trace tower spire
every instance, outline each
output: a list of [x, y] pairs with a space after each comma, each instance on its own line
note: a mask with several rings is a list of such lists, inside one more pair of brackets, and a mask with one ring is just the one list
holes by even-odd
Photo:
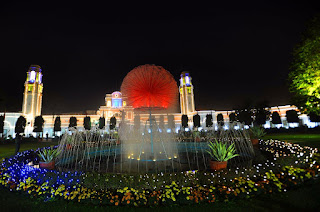
[[195, 112], [194, 95], [193, 90], [193, 86], [191, 81], [192, 79], [190, 76], [189, 72], [183, 72], [181, 73], [179, 90], [180, 94], [180, 103], [181, 113], [184, 114], [189, 115], [187, 114], [191, 113]]
[[27, 123], [32, 123], [35, 117], [41, 115], [42, 103], [42, 91], [43, 93], [42, 72], [41, 67], [38, 65], [31, 65], [28, 70], [27, 73], [27, 77], [25, 83], [24, 95], [23, 98], [22, 113], [26, 118], [27, 119]]

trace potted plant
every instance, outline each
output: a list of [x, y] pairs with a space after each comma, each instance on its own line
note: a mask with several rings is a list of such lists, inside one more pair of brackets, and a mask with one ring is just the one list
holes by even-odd
[[266, 133], [264, 129], [265, 128], [263, 128], [259, 126], [255, 126], [249, 129], [250, 131], [250, 135], [251, 141], [254, 146], [258, 145], [259, 141], [259, 139], [265, 135]]
[[39, 164], [40, 168], [53, 169], [54, 169], [55, 165], [55, 160], [59, 153], [57, 150], [58, 149], [49, 148], [51, 149], [44, 149], [38, 153], [38, 154], [40, 158], [40, 162]]
[[239, 154], [235, 154], [235, 147], [233, 142], [231, 145], [227, 146], [227, 144], [223, 144], [222, 142], [218, 142], [216, 139], [214, 143], [210, 141], [208, 145], [210, 150], [207, 150], [207, 151], [210, 155], [212, 158], [210, 161], [210, 166], [211, 170], [218, 170], [225, 169], [227, 166], [227, 161], [237, 156], [239, 156]]

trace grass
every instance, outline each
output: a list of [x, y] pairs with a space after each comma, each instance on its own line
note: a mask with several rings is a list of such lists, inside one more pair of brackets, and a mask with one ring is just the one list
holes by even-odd
[[[40, 148], [43, 147], [54, 146], [58, 144], [58, 142], [56, 141], [49, 141], [33, 142], [29, 142], [31, 141], [26, 142], [22, 141], [20, 146], [20, 150], [18, 151], [22, 152], [27, 150]], [[4, 158], [13, 156], [15, 152], [15, 144], [13, 143], [9, 143], [7, 144], [1, 144], [0, 147], [0, 158]]]
[[303, 146], [308, 146], [316, 148], [320, 148], [320, 134], [297, 134], [293, 133], [291, 134], [268, 134], [261, 139], [265, 139], [263, 140], [271, 139], [275, 139], [292, 143], [296, 143]]
[[[290, 211], [319, 211], [320, 205], [320, 201], [318, 201], [320, 194], [320, 180], [316, 180], [313, 184], [309, 184], [299, 188], [283, 193], [259, 196], [255, 198], [247, 200], [238, 200], [226, 203], [221, 202], [217, 202], [213, 204], [204, 204], [188, 206], [174, 206], [170, 207], [146, 208], [111, 207], [101, 207], [75, 203], [62, 200], [43, 202], [31, 198], [25, 194], [10, 191], [0, 187], [0, 203], [1, 211], [69, 211], [103, 211], [110, 210], [115, 212], [120, 211], [148, 211], [153, 210], [154, 212], [161, 211], [214, 211]], [[276, 139], [310, 146], [320, 148], [320, 134], [269, 134], [262, 139]], [[21, 145], [20, 151], [31, 149], [35, 149], [46, 146], [57, 145], [57, 142], [26, 142]], [[4, 157], [8, 157], [14, 154], [15, 148], [15, 144], [8, 144], [4, 145], [0, 145], [0, 158]]]

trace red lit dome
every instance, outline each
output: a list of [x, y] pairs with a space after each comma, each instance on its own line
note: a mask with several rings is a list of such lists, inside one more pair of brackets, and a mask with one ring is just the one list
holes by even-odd
[[122, 94], [126, 96], [129, 104], [135, 108], [161, 108], [166, 109], [172, 106], [176, 103], [178, 91], [177, 84], [172, 75], [166, 70], [162, 66], [150, 65], [142, 65], [135, 68], [128, 73], [124, 79], [121, 86], [121, 90]]

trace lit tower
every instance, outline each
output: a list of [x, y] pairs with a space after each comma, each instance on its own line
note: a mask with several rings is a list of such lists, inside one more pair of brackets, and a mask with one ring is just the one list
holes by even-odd
[[22, 112], [25, 117], [26, 117], [27, 121], [28, 124], [28, 122], [33, 123], [34, 118], [37, 116], [41, 115], [42, 99], [43, 84], [42, 81], [42, 71], [40, 66], [38, 65], [31, 65], [28, 70], [27, 73], [27, 77], [25, 83], [25, 87], [23, 101]]
[[191, 78], [188, 72], [182, 72], [181, 74], [179, 90], [180, 92], [180, 103], [181, 113], [187, 115], [187, 114], [195, 112], [194, 95], [193, 90], [193, 86], [191, 82]]

